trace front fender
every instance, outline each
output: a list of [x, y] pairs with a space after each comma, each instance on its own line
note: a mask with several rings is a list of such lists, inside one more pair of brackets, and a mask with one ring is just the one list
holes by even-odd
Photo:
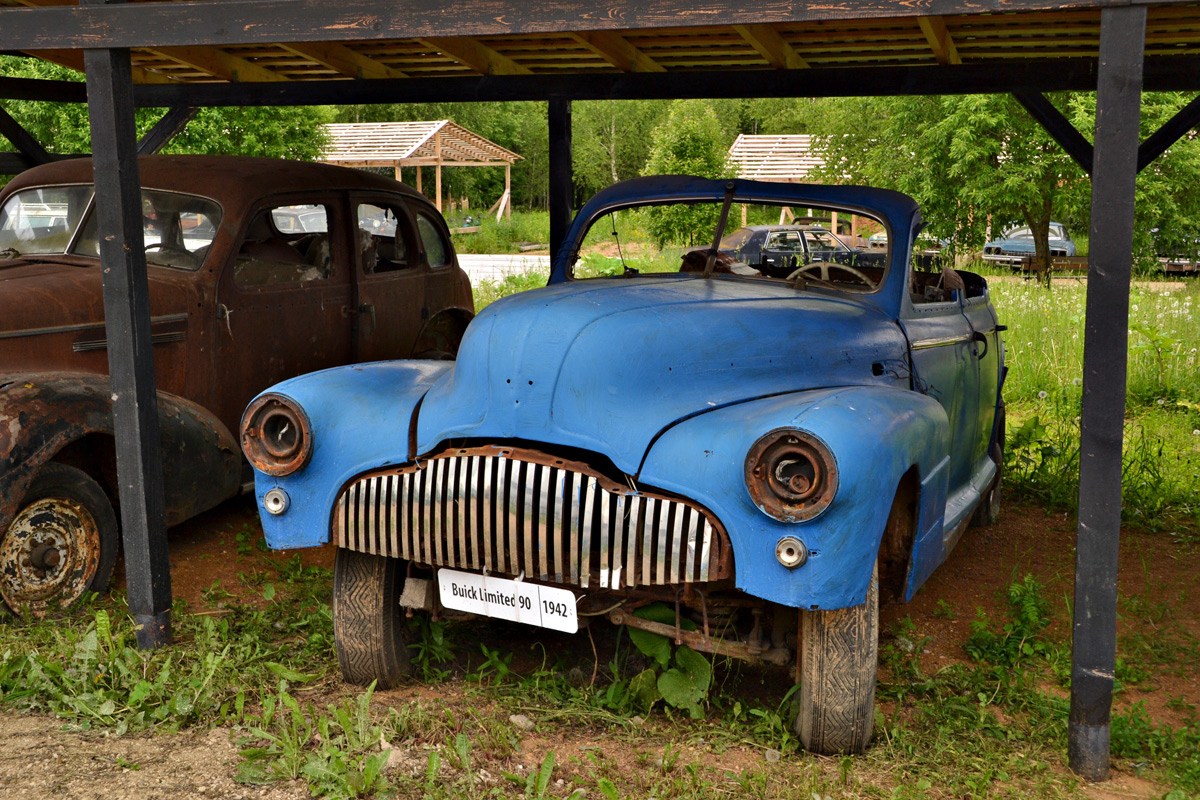
[[[299, 404], [310, 420], [313, 446], [307, 465], [289, 476], [273, 477], [255, 470], [256, 496], [267, 544], [274, 549], [290, 549], [320, 545], [329, 541], [330, 514], [341, 487], [354, 476], [368, 470], [404, 462], [409, 451], [409, 437], [414, 411], [432, 384], [451, 366], [451, 362], [410, 360], [382, 362], [334, 368], [294, 378], [270, 388], [267, 393], [285, 395]], [[286, 512], [275, 516], [262, 510], [265, 493], [278, 486], [290, 498]]]
[[[38, 470], [70, 444], [92, 434], [113, 435], [111, 388], [106, 376], [62, 373], [43, 373], [0, 377], [0, 531], [7, 529]], [[175, 524], [212, 507], [238, 492], [241, 458], [234, 438], [220, 421], [198, 404], [168, 393], [157, 392], [167, 524]]]
[[[715, 513], [730, 534], [738, 587], [750, 594], [791, 607], [828, 609], [852, 606], [864, 602], [886, 522], [899, 481], [915, 465], [922, 483], [918, 533], [940, 528], [945, 504], [949, 422], [942, 406], [933, 399], [912, 391], [880, 385], [799, 392], [727, 407], [697, 416], [671, 428], [652, 446], [639, 477], [641, 482], [695, 499]], [[745, 457], [759, 436], [783, 426], [805, 430], [822, 439], [834, 456], [838, 471], [838, 490], [830, 506], [813, 520], [784, 524], [756, 508], [745, 485]], [[790, 570], [777, 562], [775, 544], [785, 535], [796, 535], [810, 550], [807, 563]]]

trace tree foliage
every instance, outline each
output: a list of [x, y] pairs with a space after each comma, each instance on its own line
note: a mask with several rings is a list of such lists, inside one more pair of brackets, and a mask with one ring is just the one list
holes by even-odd
[[[320, 125], [332, 120], [332, 111], [326, 107], [246, 107], [242, 108], [204, 108], [162, 151], [168, 153], [212, 153], [312, 160], [319, 158], [328, 142]], [[87, 153], [91, 151], [87, 104], [29, 101], [5, 101], [3, 107], [51, 153]], [[81, 81], [83, 76], [76, 71], [47, 62], [10, 56], [0, 56], [0, 71], [10, 77]], [[138, 136], [144, 135], [167, 109], [146, 108], [136, 110], [135, 123]], [[0, 137], [0, 148], [12, 149], [8, 141]]]
[[[1004, 95], [944, 97], [860, 98], [817, 102], [808, 118], [818, 123], [817, 147], [828, 161], [820, 177], [829, 181], [863, 183], [896, 189], [914, 196], [921, 204], [932, 235], [950, 239], [959, 252], [974, 252], [1009, 223], [1020, 222], [1032, 228], [1039, 257], [1048, 258], [1048, 225], [1052, 217], [1080, 231], [1086, 230], [1090, 209], [1091, 183], [1087, 176], [1011, 96]], [[1177, 144], [1138, 179], [1136, 248], [1143, 259], [1153, 257], [1152, 227], [1195, 231], [1200, 202], [1192, 188], [1200, 177], [1200, 149], [1190, 138]], [[1050, 95], [1051, 100], [1089, 140], [1094, 130], [1095, 94]], [[1147, 136], [1188, 100], [1179, 94], [1145, 94], [1142, 115], [1143, 136]]]
[[[682, 100], [672, 102], [666, 118], [654, 131], [649, 156], [644, 170], [645, 174], [679, 174], [713, 178], [734, 177], [734, 168], [728, 157], [728, 137], [713, 106], [706, 101]], [[649, 232], [660, 246], [670, 243], [692, 245], [711, 236], [718, 218], [719, 208], [709, 205], [691, 207], [675, 205], [650, 210]]]

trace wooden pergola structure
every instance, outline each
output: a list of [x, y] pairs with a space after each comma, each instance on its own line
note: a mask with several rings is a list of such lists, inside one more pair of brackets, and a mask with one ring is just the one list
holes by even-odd
[[[136, 155], [158, 149], [201, 106], [536, 100], [548, 102], [552, 248], [562, 242], [571, 211], [571, 102], [578, 99], [779, 97], [924, 94], [1012, 93], [1090, 175], [1093, 183], [1084, 367], [1069, 759], [1074, 770], [1095, 781], [1107, 776], [1116, 640], [1117, 565], [1135, 175], [1200, 121], [1200, 98], [1139, 143], [1140, 98], [1144, 90], [1200, 91], [1200, 6], [1190, 0], [846, 0], [833, 3], [763, 0], [749, 4], [715, 0], [614, 0], [607, 4], [568, 0], [553, 3], [399, 0], [144, 0], [0, 0], [0, 52], [20, 52], [83, 70], [87, 84], [0, 78], [0, 97], [89, 104], [101, 246], [129, 604], [144, 648], [169, 643], [171, 605]], [[20, 152], [0, 156], [0, 171], [12, 172], [53, 157], [9, 116], [0, 114], [0, 131]], [[1051, 91], [1096, 91], [1097, 120], [1088, 140], [1044, 96]], [[134, 138], [133, 111], [138, 106], [170, 109], [140, 144]]]
[[503, 214], [511, 219], [511, 165], [523, 157], [449, 120], [429, 121], [329, 124], [322, 126], [330, 138], [330, 146], [321, 159], [326, 163], [352, 167], [387, 167], [393, 169], [396, 180], [401, 180], [403, 167], [415, 167], [415, 187], [422, 191], [422, 166], [433, 166], [435, 171], [435, 204], [439, 211], [443, 210], [442, 167], [505, 166], [505, 191], [488, 212], [495, 212], [498, 221]]
[[[812, 136], [807, 134], [789, 134], [761, 135], [739, 134], [729, 150], [729, 161], [736, 167], [739, 177], [747, 179], [780, 182], [801, 182], [810, 181], [809, 172], [824, 165], [824, 160], [811, 152]], [[795, 218], [790, 208], [781, 209], [779, 224]], [[831, 221], [832, 229], [836, 234], [837, 216], [835, 211]], [[742, 225], [747, 223], [747, 209], [742, 206]]]

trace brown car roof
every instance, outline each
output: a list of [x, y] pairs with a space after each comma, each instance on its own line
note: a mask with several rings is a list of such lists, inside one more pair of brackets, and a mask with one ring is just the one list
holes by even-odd
[[[143, 187], [192, 193], [210, 197], [228, 205], [240, 205], [264, 196], [303, 190], [373, 189], [400, 192], [428, 203], [427, 199], [411, 187], [384, 176], [355, 169], [325, 164], [266, 158], [217, 155], [155, 155], [139, 157], [140, 180]], [[25, 170], [6, 185], [0, 195], [31, 186], [73, 183], [89, 183], [93, 182], [92, 159], [88, 157], [58, 161]]]

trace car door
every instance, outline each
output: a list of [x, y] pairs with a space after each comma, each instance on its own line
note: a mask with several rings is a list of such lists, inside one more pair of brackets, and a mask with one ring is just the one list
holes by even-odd
[[[221, 418], [237, 420], [251, 398], [266, 387], [292, 376], [352, 362], [352, 283], [343, 207], [337, 194], [309, 195], [281, 197], [261, 204], [249, 215], [219, 278], [215, 351], [216, 371], [223, 388], [218, 402]], [[293, 223], [303, 214], [308, 231]]]
[[949, 448], [947, 470], [946, 525], [944, 532], [949, 537], [954, 525], [978, 497], [971, 490], [980, 448], [980, 344], [968, 319], [962, 290], [945, 288], [946, 277], [939, 273], [914, 273], [910, 271], [909, 296], [902, 313], [902, 323], [910, 344], [914, 388], [935, 398], [945, 410], [949, 421]]
[[402, 197], [385, 194], [356, 194], [351, 197], [351, 215], [356, 224], [354, 234], [356, 297], [356, 317], [353, 332], [357, 361], [371, 361], [409, 357], [426, 315], [426, 280], [430, 269], [421, 260], [415, 224]]

